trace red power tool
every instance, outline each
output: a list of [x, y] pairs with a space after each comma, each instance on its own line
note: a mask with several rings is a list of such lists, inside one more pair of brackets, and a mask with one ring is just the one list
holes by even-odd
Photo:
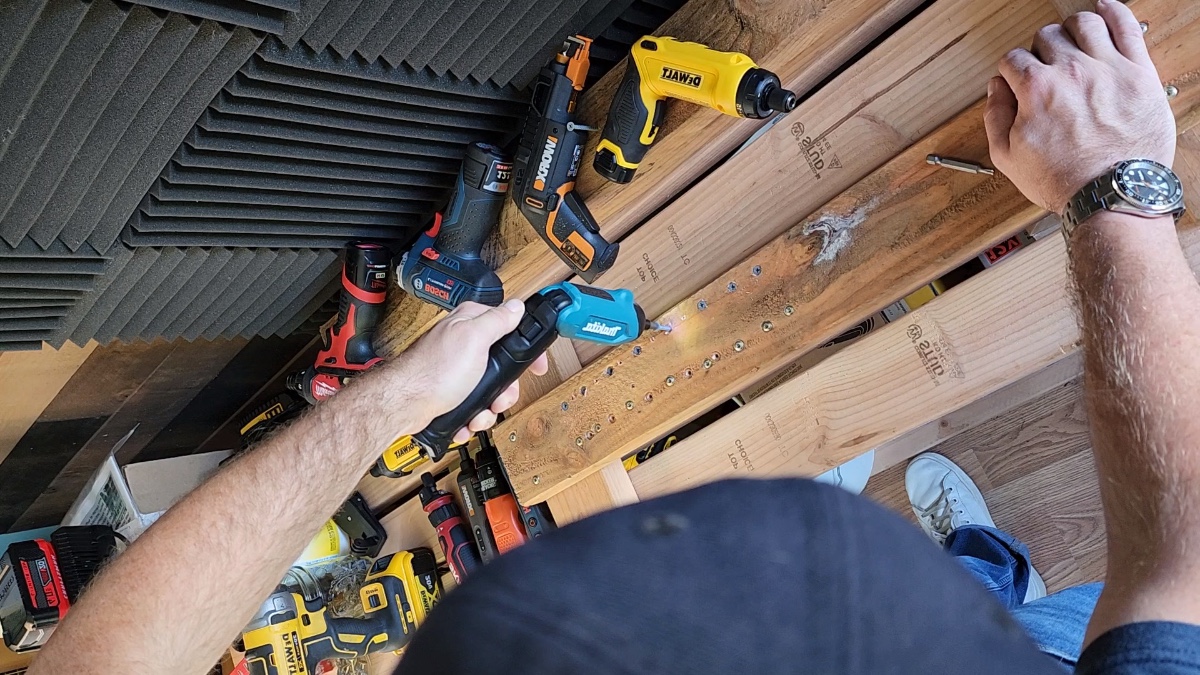
[[422, 506], [437, 532], [439, 542], [451, 572], [459, 585], [482, 566], [482, 562], [475, 548], [472, 535], [460, 512], [451, 494], [438, 488], [431, 473], [426, 472], [421, 476], [422, 486], [419, 495]]
[[319, 352], [313, 366], [288, 378], [288, 388], [298, 392], [312, 405], [329, 398], [344, 386], [346, 379], [368, 370], [383, 360], [375, 353], [372, 342], [377, 326], [383, 315], [386, 299], [387, 277], [391, 254], [383, 245], [368, 243], [350, 243], [346, 248], [338, 313], [332, 324], [323, 328], [324, 349]]

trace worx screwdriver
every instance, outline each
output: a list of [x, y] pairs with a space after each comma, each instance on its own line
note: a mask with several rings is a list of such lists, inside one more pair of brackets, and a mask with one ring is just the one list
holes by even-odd
[[480, 257], [482, 246], [497, 222], [504, 201], [508, 192], [513, 164], [496, 146], [476, 141], [469, 146], [449, 202], [444, 212], [435, 215], [433, 225], [420, 236], [410, 251], [404, 252], [397, 265], [397, 283], [417, 298], [449, 310], [468, 300], [495, 307], [502, 302], [504, 293], [500, 278]]
[[779, 79], [774, 73], [758, 67], [750, 57], [740, 53], [719, 51], [698, 43], [680, 41], [674, 38], [646, 36], [636, 42], [631, 49], [631, 59], [611, 105], [593, 163], [594, 169], [602, 176], [616, 183], [630, 183], [648, 148], [653, 144], [663, 121], [665, 98], [677, 98], [714, 109], [727, 115], [763, 120], [777, 112], [789, 112], [795, 108], [798, 99], [794, 93], [783, 88]]
[[543, 239], [574, 272], [590, 283], [611, 267], [617, 256], [618, 245], [605, 240], [594, 217], [574, 190], [585, 138], [582, 128], [574, 122], [577, 99], [587, 77], [591, 40], [580, 36], [567, 38], [562, 49], [540, 73], [534, 84], [530, 108], [521, 137], [514, 164], [512, 197], [516, 206]]
[[[525, 313], [516, 329], [492, 345], [484, 375], [471, 393], [457, 408], [436, 418], [422, 432], [397, 439], [377, 462], [371, 473], [378, 476], [399, 476], [427, 458], [438, 460], [448, 451], [458, 430], [466, 426], [473, 417], [487, 408], [504, 391], [560, 336], [610, 345], [618, 345], [635, 340], [646, 330], [670, 331], [667, 327], [646, 319], [643, 309], [634, 302], [632, 292], [626, 289], [608, 290], [562, 282], [543, 289], [525, 301]], [[480, 479], [483, 483], [483, 467], [480, 461]]]

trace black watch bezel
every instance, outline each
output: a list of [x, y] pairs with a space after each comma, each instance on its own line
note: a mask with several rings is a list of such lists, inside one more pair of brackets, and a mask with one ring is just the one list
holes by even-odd
[[[1165, 215], [1174, 213], [1182, 203], [1183, 189], [1181, 181], [1171, 168], [1153, 160], [1145, 159], [1124, 160], [1115, 165], [1110, 175], [1114, 191], [1126, 202], [1145, 212], [1152, 214]], [[1152, 169], [1166, 177], [1170, 184], [1171, 193], [1159, 203], [1146, 201], [1130, 189], [1128, 185], [1133, 171], [1148, 169]]]

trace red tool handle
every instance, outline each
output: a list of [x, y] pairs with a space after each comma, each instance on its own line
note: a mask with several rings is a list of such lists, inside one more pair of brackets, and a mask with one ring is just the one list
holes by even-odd
[[391, 253], [380, 244], [364, 243], [347, 244], [337, 319], [329, 333], [327, 347], [319, 352], [315, 364], [318, 372], [339, 375], [352, 375], [370, 368], [382, 360], [375, 353], [372, 343], [376, 327], [382, 317], [386, 300], [387, 274]]
[[[475, 573], [482, 565], [479, 555], [475, 549], [472, 535], [462, 518], [456, 515], [442, 521], [436, 526], [439, 542], [450, 570], [459, 585], [469, 576]], [[443, 499], [448, 502], [452, 501], [451, 495], [446, 495]]]

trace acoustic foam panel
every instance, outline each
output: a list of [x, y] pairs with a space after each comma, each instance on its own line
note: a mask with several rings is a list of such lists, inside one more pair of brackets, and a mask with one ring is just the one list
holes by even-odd
[[406, 244], [424, 226], [451, 186], [468, 143], [479, 140], [503, 143], [514, 137], [525, 109], [524, 95], [510, 88], [437, 78], [428, 72], [343, 57], [329, 50], [319, 53], [304, 45], [289, 49], [271, 38], [212, 102], [130, 219], [122, 241], [131, 246], [233, 246], [339, 248], [358, 238]]

